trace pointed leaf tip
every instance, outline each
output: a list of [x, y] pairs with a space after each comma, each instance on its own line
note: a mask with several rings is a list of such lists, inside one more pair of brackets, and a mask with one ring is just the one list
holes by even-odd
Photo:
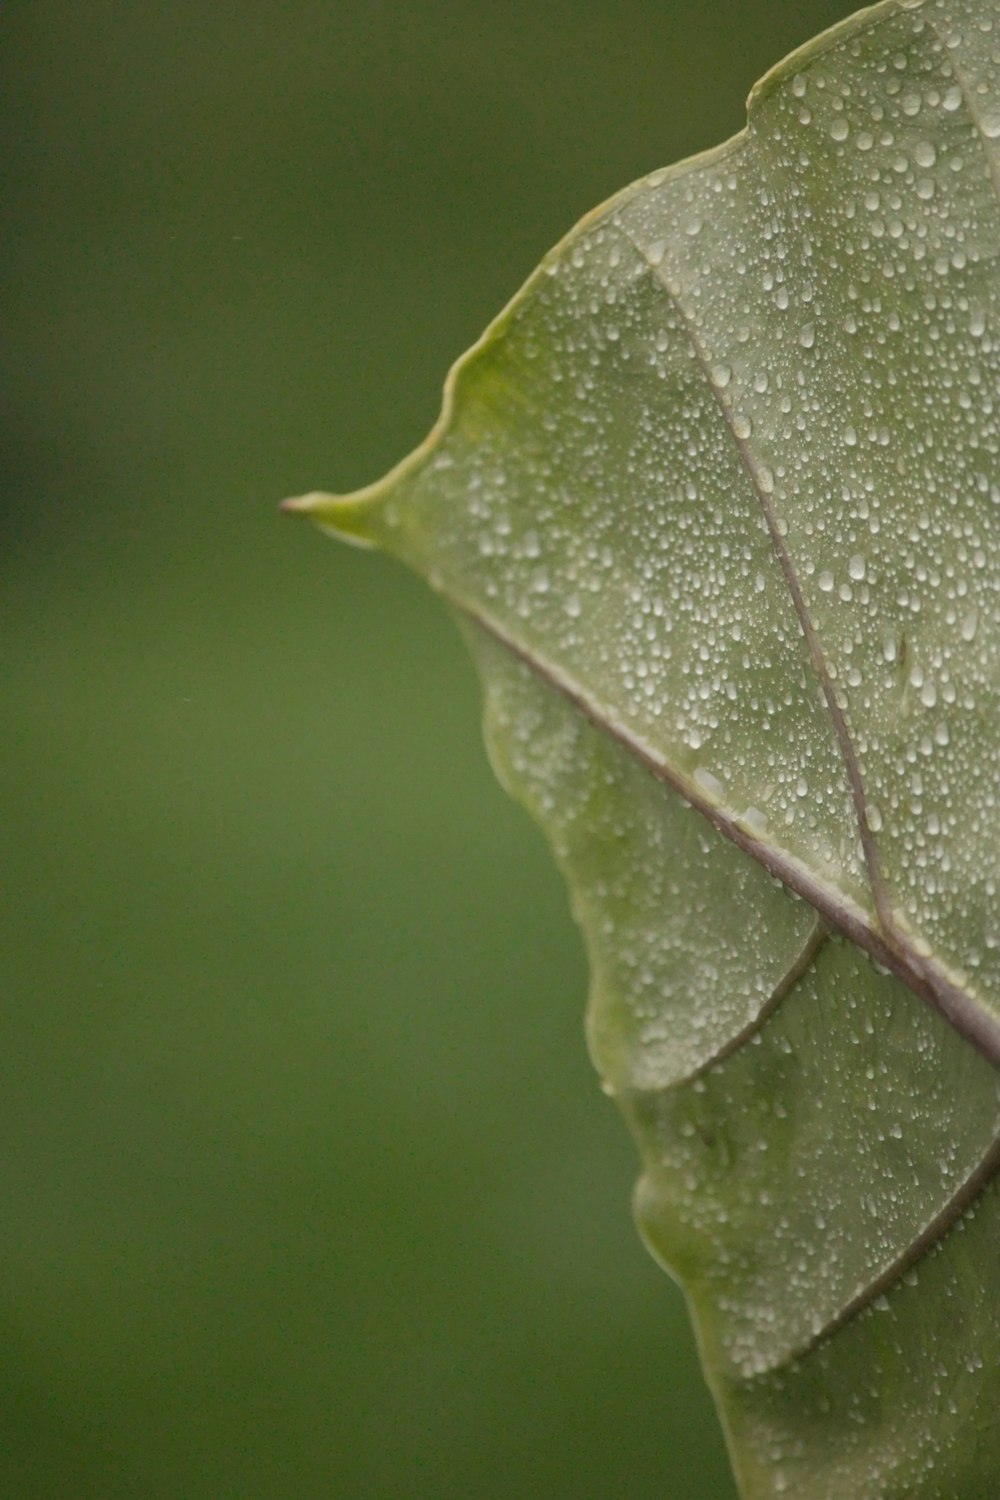
[[283, 500], [279, 508], [289, 515], [300, 515], [313, 521], [330, 535], [359, 547], [372, 548], [378, 545], [375, 527], [372, 523], [372, 497], [370, 490], [342, 496], [316, 491]]
[[447, 378], [441, 418], [420, 446], [376, 484], [345, 499], [314, 494], [287, 505], [338, 536], [379, 543], [425, 576], [460, 615], [485, 681], [489, 751], [502, 781], [543, 825], [568, 880], [593, 967], [587, 1037], [643, 1152], [636, 1208], [644, 1240], [686, 1288], [745, 1500], [800, 1494], [834, 1500], [966, 1500], [997, 1493], [1000, 1470], [1000, 1138], [997, 1133], [1000, 949], [996, 937], [996, 747], [1000, 740], [996, 386], [1000, 380], [1000, 72], [994, 0], [885, 0], [800, 49], [753, 91], [749, 129], [694, 161], [648, 177], [583, 220]]

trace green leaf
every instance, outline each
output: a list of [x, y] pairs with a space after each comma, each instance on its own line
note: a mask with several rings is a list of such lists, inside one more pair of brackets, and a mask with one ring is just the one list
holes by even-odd
[[500, 778], [543, 824], [568, 881], [593, 968], [588, 1032], [596, 1064], [633, 1128], [643, 1160], [636, 1215], [651, 1250], [684, 1284], [744, 1496], [981, 1500], [1000, 1485], [1000, 1225], [998, 1107], [1000, 1024], [1000, 17], [992, 0], [887, 0], [820, 37], [769, 74], [751, 95], [747, 130], [718, 149], [639, 182], [591, 214], [558, 246], [447, 380], [443, 415], [425, 443], [381, 482], [355, 495], [286, 502], [340, 536], [384, 548], [420, 571], [457, 611], [484, 679], [488, 744]]

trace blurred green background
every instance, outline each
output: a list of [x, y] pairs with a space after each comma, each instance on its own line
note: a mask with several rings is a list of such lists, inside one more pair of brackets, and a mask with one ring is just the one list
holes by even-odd
[[629, 1220], [633, 1147], [593, 1078], [582, 1038], [585, 969], [557, 877], [536, 832], [493, 784], [479, 743], [477, 689], [451, 622], [415, 581], [382, 560], [336, 548], [275, 513], [282, 494], [370, 481], [412, 446], [435, 416], [444, 371], [575, 218], [634, 177], [739, 129], [747, 87], [779, 56], [852, 8], [835, 0], [633, 0], [505, 4], [304, 0], [10, 1], [2, 13], [6, 204], [5, 773], [8, 885], [1, 1049], [0, 1494], [13, 1500], [290, 1500], [325, 1496], [724, 1500], [734, 1492], [679, 1294], [644, 1255]]

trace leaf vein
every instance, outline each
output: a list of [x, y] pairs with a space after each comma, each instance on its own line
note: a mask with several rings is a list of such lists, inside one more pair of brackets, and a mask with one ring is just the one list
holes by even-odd
[[[1000, 163], [995, 153], [991, 151], [982, 116], [975, 106], [973, 93], [966, 77], [953, 58], [948, 57], [948, 66], [961, 93], [962, 100], [985, 158], [988, 176], [999, 206], [1000, 204]], [[926, 26], [939, 43], [943, 51], [947, 53], [948, 49], [944, 38], [929, 16], [923, 18]]]
[[772, 1017], [813, 965], [831, 936], [831, 929], [822, 917], [818, 917], [798, 952], [752, 1019], [724, 1042], [710, 1055], [689, 1072], [663, 1086], [650, 1090], [639, 1089], [629, 1091], [635, 1096], [645, 1093], [655, 1093], [658, 1097], [675, 1092], [693, 1083], [742, 1049], [751, 1039], [762, 1031], [767, 1021]]
[[642, 247], [622, 225], [615, 226], [646, 264], [656, 284], [662, 288], [684, 329], [691, 348], [723, 418], [757, 498], [787, 588], [808, 648], [810, 663], [820, 683], [849, 782], [868, 877], [877, 918], [887, 935], [896, 930], [886, 891], [877, 844], [868, 817], [867, 802], [858, 759], [842, 705], [838, 699], [829, 668], [806, 604], [795, 567], [780, 528], [778, 516], [762, 478], [759, 464], [748, 441], [737, 428], [734, 412], [724, 393], [711, 378], [711, 362], [677, 290], [665, 279], [661, 265], [651, 261]]
[[879, 1298], [887, 1294], [937, 1246], [964, 1215], [968, 1213], [1000, 1172], [1000, 1132], [992, 1140], [978, 1162], [952, 1196], [898, 1257], [861, 1289], [806, 1341], [784, 1356], [771, 1370], [798, 1362], [831, 1338]]
[[728, 809], [714, 801], [594, 699], [562, 669], [516, 639], [477, 604], [462, 599], [436, 582], [434, 586], [460, 614], [470, 620], [572, 704], [590, 723], [613, 739], [655, 778], [675, 791], [719, 832], [753, 858], [785, 886], [808, 902], [830, 924], [903, 981], [916, 995], [932, 1007], [993, 1064], [1000, 1069], [1000, 1021], [982, 1006], [975, 994], [956, 983], [934, 960], [918, 956], [904, 933], [885, 934], [847, 895], [826, 884], [792, 854], [758, 837]]

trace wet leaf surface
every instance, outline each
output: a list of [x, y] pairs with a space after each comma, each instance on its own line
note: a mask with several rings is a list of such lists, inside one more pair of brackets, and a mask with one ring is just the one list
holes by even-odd
[[596, 1063], [634, 1130], [643, 1159], [637, 1219], [652, 1250], [685, 1284], [745, 1495], [957, 1498], [990, 1494], [1000, 1475], [997, 1067], [1000, 1062], [1000, 843], [997, 836], [1000, 726], [1000, 24], [986, 0], [888, 1], [828, 32], [769, 74], [751, 96], [748, 130], [715, 151], [641, 181], [592, 214], [560, 244], [449, 378], [442, 418], [427, 441], [383, 481], [351, 497], [312, 495], [291, 504], [339, 535], [383, 547], [421, 572], [458, 612], [485, 682], [487, 739], [500, 778], [543, 824], [568, 880], [593, 967], [589, 1033]]

